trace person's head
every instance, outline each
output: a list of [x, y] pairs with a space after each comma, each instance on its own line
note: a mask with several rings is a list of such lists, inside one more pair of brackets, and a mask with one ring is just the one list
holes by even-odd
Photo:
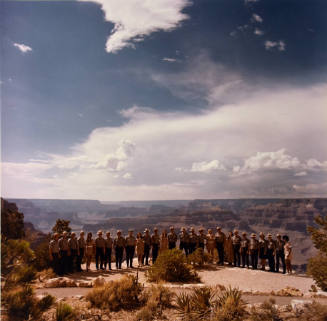
[[281, 240], [281, 235], [280, 234], [276, 234], [277, 239], [280, 240]]
[[272, 234], [270, 233], [269, 232], [267, 236], [268, 240], [272, 240]]
[[287, 242], [289, 241], [289, 237], [286, 235], [284, 235], [283, 238], [284, 241]]
[[256, 234], [252, 233], [251, 236], [252, 239], [255, 239], [256, 238]]
[[171, 233], [172, 232], [174, 232], [174, 227], [172, 225], [170, 228]]
[[216, 229], [219, 234], [221, 231], [221, 227], [217, 227]]
[[260, 232], [259, 235], [260, 238], [263, 239], [265, 238], [265, 236], [263, 232]]
[[229, 231], [229, 236], [233, 236], [233, 232], [231, 231]]
[[84, 238], [84, 233], [85, 235], [84, 231], [80, 231], [80, 237], [83, 238]]
[[101, 238], [103, 234], [101, 230], [100, 229], [97, 233], [98, 237], [100, 237]]
[[158, 230], [155, 226], [154, 230], [154, 234], [158, 234]]
[[73, 240], [76, 236], [76, 233], [74, 232], [71, 233], [71, 237]]
[[162, 236], [167, 236], [167, 230], [165, 228], [162, 232]]
[[195, 232], [195, 231], [194, 227], [191, 227], [190, 231], [193, 235]]
[[59, 233], [54, 233], [53, 236], [54, 240], [58, 240], [59, 238]]
[[130, 237], [133, 236], [133, 231], [134, 230], [130, 229], [129, 228], [128, 233]]
[[106, 233], [107, 238], [110, 238], [111, 233], [109, 231], [107, 232]]
[[91, 240], [92, 238], [92, 233], [90, 232], [88, 232], [87, 236], [87, 240]]
[[146, 227], [145, 231], [144, 231], [146, 235], [149, 235], [149, 229], [147, 228]]
[[64, 231], [62, 234], [63, 238], [67, 238], [68, 234], [67, 231]]
[[247, 234], [248, 233], [244, 232], [242, 234], [243, 238], [246, 238]]
[[236, 235], [236, 237], [239, 233], [240, 232], [236, 229], [234, 229], [234, 235]]
[[120, 237], [122, 233], [121, 234], [121, 230], [117, 230], [117, 236]]
[[208, 233], [211, 234], [212, 234], [212, 229], [208, 229]]
[[204, 230], [205, 229], [201, 227], [199, 230], [199, 233], [202, 234], [203, 234]]
[[142, 238], [142, 234], [139, 232], [138, 231], [137, 236], [138, 240], [140, 238]]
[[186, 232], [186, 228], [184, 227], [182, 227], [181, 230], [182, 233], [185, 233]]

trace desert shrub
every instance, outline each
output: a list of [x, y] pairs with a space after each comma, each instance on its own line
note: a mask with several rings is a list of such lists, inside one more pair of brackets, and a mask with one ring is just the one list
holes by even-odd
[[100, 287], [97, 287], [90, 291], [86, 297], [87, 300], [90, 301], [91, 305], [100, 308], [106, 308], [113, 311], [118, 311], [122, 309], [128, 310], [140, 306], [140, 295], [142, 291], [142, 287], [135, 277], [131, 275], [127, 275], [116, 281], [111, 281], [107, 283]]
[[66, 303], [60, 302], [57, 306], [56, 311], [55, 318], [56, 316], [56, 321], [64, 321], [73, 320], [75, 316], [75, 313], [73, 309], [70, 305]]
[[203, 251], [202, 247], [197, 249], [192, 253], [187, 256], [187, 263], [190, 264], [191, 264], [195, 267], [203, 267], [205, 263], [207, 263], [212, 259], [208, 253]]
[[242, 292], [236, 288], [229, 287], [218, 293], [217, 298], [215, 304], [215, 309], [212, 320], [217, 321], [240, 321], [244, 320], [247, 313], [245, 307], [246, 305], [242, 298]]
[[55, 302], [55, 298], [51, 295], [47, 294], [49, 295], [46, 295], [37, 302], [37, 305], [41, 312], [45, 311], [51, 307]]
[[57, 277], [57, 276], [54, 272], [52, 268], [48, 268], [50, 269], [46, 269], [36, 273], [36, 278], [40, 281], [42, 282], [49, 279]]
[[5, 292], [2, 295], [3, 300], [7, 309], [10, 320], [27, 320], [31, 317], [36, 319], [39, 314], [39, 310], [37, 308], [37, 300], [34, 294], [33, 289], [29, 286], [25, 286], [23, 287], [15, 288]]
[[23, 265], [15, 268], [14, 269], [10, 274], [8, 278], [8, 281], [16, 284], [26, 283], [30, 283], [32, 281], [36, 278], [36, 272], [32, 266]]
[[191, 266], [186, 264], [186, 258], [182, 251], [176, 249], [164, 251], [159, 255], [155, 263], [150, 268], [147, 272], [147, 277], [149, 281], [154, 282], [164, 281], [173, 282], [190, 282], [199, 281], [199, 278], [196, 272], [192, 270]]
[[271, 298], [271, 299], [266, 301], [259, 306], [259, 308], [252, 307], [250, 312], [249, 321], [281, 321], [283, 320], [280, 315], [278, 310], [275, 305], [275, 300]]
[[171, 302], [173, 294], [170, 290], [161, 285], [151, 286], [151, 288], [145, 292], [146, 305], [138, 312], [135, 319], [145, 321], [149, 321], [161, 316], [164, 309], [172, 306]]
[[315, 302], [311, 303], [313, 304], [305, 304], [304, 309], [297, 318], [297, 320], [302, 321], [326, 321], [327, 319], [327, 305], [323, 305], [319, 303]]
[[49, 256], [49, 249], [50, 235], [48, 235], [46, 239], [41, 243], [38, 245], [34, 251], [35, 255], [35, 259], [33, 261], [33, 265], [37, 271], [42, 271], [42, 270], [50, 268], [52, 265]]
[[322, 253], [318, 253], [317, 256], [313, 257], [314, 258], [309, 259], [308, 267], [307, 268], [308, 274], [312, 275], [313, 278], [317, 284], [323, 291], [327, 291], [327, 255], [326, 255]]

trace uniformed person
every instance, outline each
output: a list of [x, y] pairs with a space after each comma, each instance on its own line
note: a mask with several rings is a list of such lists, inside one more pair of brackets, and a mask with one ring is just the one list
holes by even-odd
[[168, 250], [168, 236], [167, 231], [165, 228], [162, 232], [160, 239], [160, 253], [164, 251]]
[[79, 253], [77, 263], [77, 269], [80, 273], [82, 271], [82, 267], [81, 267], [83, 259], [85, 255], [85, 242], [84, 235], [85, 235], [84, 231], [81, 231], [78, 239]]
[[149, 265], [149, 258], [151, 246], [151, 236], [149, 230], [146, 228], [144, 232], [145, 233], [143, 237], [144, 243], [144, 254], [142, 262], [143, 265]]
[[189, 240], [189, 254], [193, 253], [196, 250], [198, 242], [198, 237], [196, 233], [195, 234], [195, 230], [193, 227], [190, 229]]
[[204, 232], [204, 228], [201, 227], [199, 230], [198, 241], [198, 248], [201, 248], [204, 252], [204, 248], [206, 243], [206, 238], [207, 238]]
[[222, 232], [221, 227], [217, 227], [217, 231], [215, 236], [217, 252], [218, 252], [218, 260], [217, 264], [220, 265], [224, 265], [224, 244], [226, 239], [226, 235]]
[[277, 234], [276, 237], [277, 237], [276, 244], [276, 272], [279, 272], [280, 259], [282, 263], [283, 273], [284, 275], [286, 272], [285, 254], [284, 249], [285, 243], [282, 239], [280, 234]]
[[213, 229], [208, 229], [207, 240], [206, 247], [207, 245], [207, 250], [210, 256], [210, 262], [213, 262], [214, 256], [214, 250], [216, 246], [216, 241], [215, 236], [212, 230]]
[[104, 268], [106, 269], [108, 263], [108, 270], [111, 270], [111, 258], [112, 254], [113, 240], [112, 240], [110, 232], [109, 231], [106, 233], [105, 246], [105, 251], [104, 264]]
[[151, 237], [152, 253], [152, 263], [154, 264], [158, 256], [158, 254], [160, 246], [160, 235], [158, 233], [158, 229], [156, 228], [154, 228], [154, 233]]
[[61, 261], [62, 274], [67, 274], [69, 271], [69, 258], [70, 252], [68, 242], [68, 234], [65, 230], [62, 234], [62, 236], [59, 240], [59, 245]]
[[267, 237], [268, 237], [267, 248], [267, 255], [269, 267], [269, 271], [271, 272], [275, 272], [275, 256], [276, 246], [275, 242], [272, 237], [272, 234], [269, 233]]
[[79, 253], [79, 247], [75, 232], [73, 232], [72, 231], [71, 236], [68, 241], [69, 249], [70, 249], [69, 272], [72, 273], [76, 271], [77, 269], [77, 260]]
[[60, 252], [59, 245], [59, 235], [58, 233], [54, 233], [53, 238], [50, 242], [49, 245], [49, 257], [52, 264], [53, 270], [57, 275], [61, 275], [60, 264], [60, 255], [59, 250]]
[[114, 241], [115, 254], [116, 260], [116, 269], [121, 269], [122, 266], [123, 254], [125, 246], [125, 239], [122, 235], [121, 231], [119, 229], [117, 232], [117, 236]]
[[93, 257], [94, 257], [95, 251], [95, 243], [92, 237], [92, 233], [90, 232], [87, 234], [85, 251], [86, 261], [86, 269], [87, 273], [89, 271], [91, 262]]
[[171, 226], [170, 229], [170, 233], [168, 233], [168, 247], [169, 249], [173, 249], [176, 248], [177, 236], [177, 234], [176, 234], [173, 226]]
[[182, 226], [181, 230], [180, 237], [179, 235], [180, 241], [179, 249], [183, 251], [184, 250], [186, 257], [189, 253], [189, 236], [184, 226], [183, 228]]
[[233, 236], [233, 232], [231, 231], [229, 231], [226, 240], [224, 248], [225, 252], [226, 260], [228, 262], [229, 266], [232, 266], [234, 259], [234, 254], [232, 238]]
[[126, 247], [126, 261], [127, 267], [133, 268], [133, 261], [135, 250], [136, 243], [136, 239], [133, 234], [133, 230], [131, 229], [128, 230], [128, 235], [125, 240]]
[[99, 270], [99, 267], [102, 271], [104, 269], [104, 265], [105, 247], [105, 239], [103, 238], [103, 234], [101, 230], [100, 229], [97, 233], [98, 236], [95, 240], [96, 256], [95, 254], [96, 265], [96, 269]]
[[261, 267], [261, 270], [265, 270], [266, 261], [267, 257], [267, 241], [263, 232], [260, 232], [259, 237], [259, 255]]
[[241, 238], [237, 229], [235, 229], [234, 232], [232, 239], [233, 248], [234, 256], [234, 266], [236, 267], [240, 267], [241, 263], [240, 256]]
[[244, 266], [246, 265], [248, 269], [249, 267], [249, 242], [250, 242], [248, 238], [247, 239], [247, 234], [248, 233], [244, 232], [242, 234], [241, 245], [241, 249], [240, 247], [241, 254], [242, 268], [246, 267]]
[[258, 241], [256, 238], [256, 234], [252, 233], [251, 236], [251, 238], [249, 244], [249, 252], [251, 260], [252, 269], [257, 269], [258, 261], [258, 250], [259, 244], [258, 246]]

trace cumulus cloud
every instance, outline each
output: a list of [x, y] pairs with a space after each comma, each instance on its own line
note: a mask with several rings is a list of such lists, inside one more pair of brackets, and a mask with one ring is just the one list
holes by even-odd
[[275, 48], [276, 49], [279, 51], [284, 51], [286, 50], [286, 46], [285, 42], [281, 40], [279, 41], [274, 41], [266, 40], [264, 44], [266, 50], [271, 50]]
[[258, 36], [261, 36], [265, 33], [263, 31], [257, 28], [255, 28], [254, 33], [254, 34]]
[[134, 0], [126, 0], [122, 1], [116, 0], [78, 0], [87, 2], [91, 1], [100, 4], [105, 16], [105, 20], [115, 24], [113, 29], [107, 40], [106, 49], [107, 53], [116, 53], [120, 50], [127, 47], [134, 47], [136, 42], [143, 41], [145, 37], [154, 32], [161, 31], [170, 31], [178, 27], [182, 21], [189, 17], [181, 11], [191, 3], [187, 0], [158, 0], [154, 1]]
[[173, 58], [165, 57], [161, 60], [163, 61], [173, 63], [173, 62], [177, 62], [177, 59]]
[[263, 18], [259, 15], [255, 13], [253, 13], [251, 19], [252, 22], [262, 23], [263, 22]]
[[191, 168], [185, 168], [177, 167], [176, 170], [180, 172], [185, 172], [204, 173], [210, 173], [219, 170], [226, 170], [223, 164], [218, 160], [211, 160], [213, 161], [209, 161], [193, 162]]
[[19, 48], [17, 49], [23, 53], [27, 53], [33, 50], [32, 49], [30, 46], [23, 44], [17, 43], [13, 43], [13, 46], [17, 48]]

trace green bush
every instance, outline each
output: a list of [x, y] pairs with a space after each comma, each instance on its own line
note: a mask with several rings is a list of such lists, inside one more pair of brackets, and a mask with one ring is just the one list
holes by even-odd
[[282, 319], [278, 310], [275, 306], [275, 300], [271, 298], [269, 301], [266, 301], [259, 306], [259, 308], [252, 307], [250, 312], [249, 321], [280, 321], [284, 320]]
[[52, 264], [49, 257], [49, 248], [50, 236], [48, 235], [46, 239], [41, 243], [38, 245], [34, 251], [35, 255], [35, 259], [33, 261], [33, 265], [37, 271], [41, 271], [45, 269], [49, 269], [52, 265]]
[[209, 261], [212, 260], [211, 256], [206, 252], [204, 252], [202, 248], [198, 248], [192, 253], [187, 256], [187, 262], [188, 264], [192, 264], [195, 267], [203, 267], [205, 263], [211, 262]]
[[112, 311], [118, 311], [122, 309], [129, 310], [137, 307], [141, 305], [140, 295], [142, 291], [142, 287], [135, 277], [131, 275], [127, 275], [116, 281], [111, 281], [100, 287], [97, 287], [90, 291], [86, 297], [87, 300], [90, 301], [91, 305], [100, 308], [106, 308]]
[[318, 255], [310, 259], [308, 265], [307, 270], [309, 275], [310, 274], [313, 278], [317, 284], [323, 291], [327, 291], [327, 255], [326, 255], [321, 252]]
[[316, 302], [311, 303], [313, 304], [305, 304], [304, 309], [297, 318], [298, 321], [326, 321], [327, 319], [327, 305], [323, 305]]
[[25, 286], [23, 287], [15, 288], [5, 292], [2, 295], [3, 300], [7, 309], [8, 315], [11, 320], [27, 320], [31, 317], [36, 321], [39, 314], [39, 310], [37, 308], [37, 300], [31, 287], [32, 286]]
[[70, 305], [66, 303], [61, 302], [57, 305], [56, 312], [56, 316], [55, 314], [56, 320], [57, 321], [64, 321], [73, 320], [75, 316], [75, 313], [73, 309]]
[[154, 282], [166, 281], [171, 282], [199, 282], [200, 280], [196, 272], [192, 268], [191, 266], [186, 264], [186, 258], [182, 251], [176, 249], [164, 251], [159, 255], [155, 263], [150, 268], [147, 272], [147, 277], [149, 281]]
[[29, 283], [36, 279], [36, 272], [32, 266], [28, 266], [24, 265], [23, 266], [19, 266], [15, 268], [9, 276], [8, 281], [11, 282], [16, 283], [14, 284]]
[[46, 295], [41, 299], [37, 302], [37, 305], [41, 312], [48, 310], [55, 302], [55, 297], [52, 297], [54, 296], [47, 294], [49, 295]]

